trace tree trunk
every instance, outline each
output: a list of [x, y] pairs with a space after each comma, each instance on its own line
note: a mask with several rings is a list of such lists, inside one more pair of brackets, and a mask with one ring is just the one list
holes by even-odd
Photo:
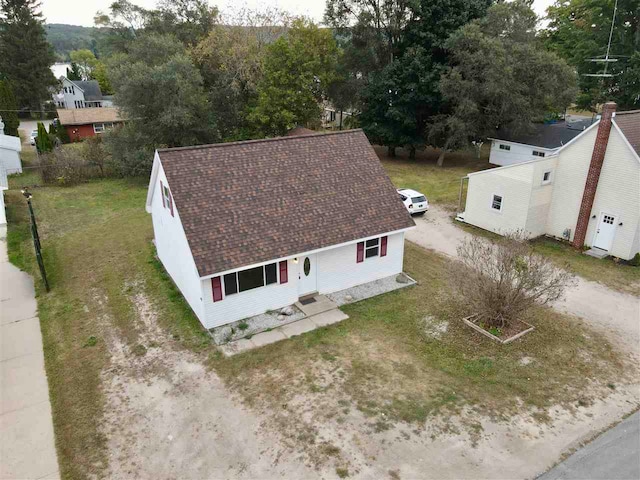
[[415, 160], [416, 154], [416, 147], [412, 145], [410, 146], [409, 155], [409, 159], [414, 160]]
[[439, 167], [443, 167], [446, 152], [447, 151], [443, 149], [437, 160], [437, 166]]
[[396, 157], [396, 147], [394, 146], [388, 146], [388, 156], [392, 158]]
[[343, 110], [340, 110], [340, 115], [339, 130], [342, 130], [343, 128]]

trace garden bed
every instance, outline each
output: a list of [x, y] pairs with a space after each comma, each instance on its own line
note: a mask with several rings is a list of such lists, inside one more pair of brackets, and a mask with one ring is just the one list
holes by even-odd
[[489, 327], [483, 324], [482, 318], [478, 313], [470, 316], [463, 318], [463, 322], [478, 332], [502, 344], [507, 344], [534, 330], [534, 326], [525, 322], [520, 320], [512, 323], [508, 326], [502, 329], [498, 329], [494, 327]]

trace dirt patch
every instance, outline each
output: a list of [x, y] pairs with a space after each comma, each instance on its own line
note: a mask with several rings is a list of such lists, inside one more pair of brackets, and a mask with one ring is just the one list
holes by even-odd
[[145, 347], [142, 355], [119, 340], [116, 332], [108, 341], [112, 360], [110, 368], [103, 373], [103, 386], [106, 399], [105, 415], [100, 430], [107, 439], [109, 464], [108, 478], [222, 478], [309, 477], [315, 475], [303, 463], [287, 458], [276, 433], [263, 428], [263, 417], [243, 407], [226, 389], [216, 374], [205, 368], [202, 357], [183, 349], [159, 326], [153, 305], [144, 292], [144, 286], [138, 281], [130, 298], [141, 333], [137, 344]]

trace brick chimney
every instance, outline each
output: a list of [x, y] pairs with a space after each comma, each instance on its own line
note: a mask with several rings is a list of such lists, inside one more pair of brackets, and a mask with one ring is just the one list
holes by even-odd
[[580, 249], [583, 246], [597, 189], [599, 179], [608, 143], [611, 127], [612, 118], [617, 106], [615, 102], [607, 102], [603, 106], [599, 125], [588, 172], [577, 222], [574, 235], [573, 246]]

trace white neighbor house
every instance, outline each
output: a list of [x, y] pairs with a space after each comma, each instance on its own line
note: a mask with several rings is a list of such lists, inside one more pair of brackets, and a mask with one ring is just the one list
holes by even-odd
[[569, 118], [554, 124], [535, 124], [532, 130], [528, 132], [515, 134], [505, 130], [498, 130], [494, 138], [490, 138], [491, 144], [489, 163], [500, 166], [510, 165], [546, 157], [557, 153], [561, 147], [569, 142], [592, 124], [596, 120], [580, 117], [576, 120]]
[[564, 146], [554, 155], [526, 162], [468, 174], [468, 185], [465, 210], [457, 217], [465, 222], [497, 233], [523, 229], [531, 237], [546, 235], [571, 241], [575, 247], [590, 246], [595, 248], [598, 255], [611, 255], [629, 261], [640, 249], [640, 111], [615, 113], [615, 103], [607, 103], [604, 107], [601, 119]]
[[152, 217], [157, 254], [165, 268], [205, 328], [209, 329], [293, 304], [301, 297], [315, 293], [326, 294], [401, 273], [403, 265], [404, 232], [415, 226], [362, 130], [345, 131], [191, 147], [158, 150], [155, 155], [146, 206]]
[[59, 91], [53, 94], [53, 101], [56, 107], [62, 109], [97, 108], [95, 107], [111, 106], [111, 101], [105, 102], [99, 84], [96, 80], [82, 81], [75, 81], [70, 80], [63, 75], [60, 79], [61, 87]]

